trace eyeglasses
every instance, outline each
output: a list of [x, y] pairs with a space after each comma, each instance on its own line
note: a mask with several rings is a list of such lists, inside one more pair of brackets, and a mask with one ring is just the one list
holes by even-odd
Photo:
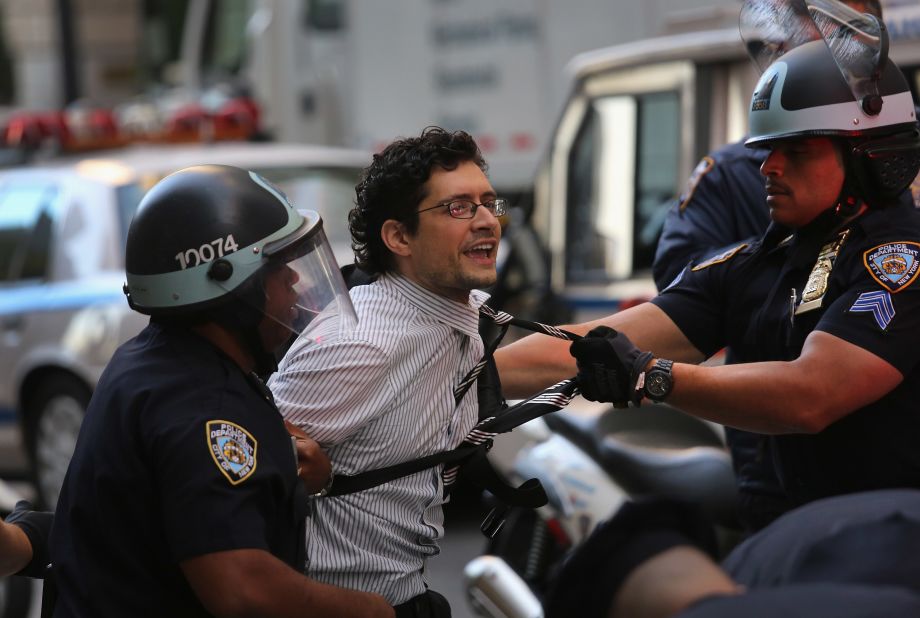
[[447, 207], [450, 216], [457, 219], [472, 219], [479, 207], [484, 207], [495, 216], [498, 217], [506, 214], [507, 208], [507, 200], [500, 198], [493, 199], [480, 204], [476, 203], [470, 200], [457, 200], [440, 204], [424, 209], [417, 211], [419, 213], [443, 207]]

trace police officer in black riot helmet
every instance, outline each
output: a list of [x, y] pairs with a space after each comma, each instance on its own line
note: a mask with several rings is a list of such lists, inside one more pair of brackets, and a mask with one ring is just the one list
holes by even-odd
[[91, 400], [57, 507], [52, 535], [53, 570], [60, 591], [54, 616], [391, 616], [393, 610], [378, 596], [320, 584], [304, 577], [303, 528], [310, 493], [320, 491], [330, 475], [328, 459], [303, 432], [292, 438], [258, 374], [271, 370], [276, 350], [312, 319], [338, 319], [345, 329], [354, 315], [316, 212], [295, 210], [282, 192], [256, 173], [226, 166], [199, 166], [182, 170], [163, 179], [146, 194], [130, 227], [126, 247], [127, 282], [125, 289], [131, 307], [152, 317], [149, 326], [118, 349], [106, 369]]
[[[680, 279], [649, 303], [573, 328], [583, 333], [603, 325], [572, 346], [571, 353], [577, 358], [578, 378], [586, 397], [623, 404], [648, 399], [667, 402], [688, 413], [737, 428], [766, 434], [784, 495], [793, 507], [821, 497], [885, 487], [920, 486], [920, 452], [915, 447], [920, 424], [915, 404], [920, 393], [920, 213], [897, 198], [920, 170], [920, 138], [907, 82], [892, 61], [878, 63], [878, 71], [862, 71], [865, 62], [846, 64], [848, 56], [832, 56], [832, 48], [849, 41], [859, 44], [884, 38], [878, 28], [847, 15], [846, 24], [824, 39], [802, 44], [771, 63], [762, 76], [750, 104], [750, 145], [767, 147], [771, 150], [763, 165], [772, 224], [761, 239], [737, 245], [682, 272]], [[507, 396], [520, 396], [576, 372], [576, 362], [555, 342], [528, 337], [501, 350], [495, 355]], [[727, 345], [737, 354], [738, 364], [717, 367], [695, 365]]]
[[[722, 147], [704, 157], [693, 172], [685, 190], [668, 211], [657, 248], [653, 268], [656, 285], [662, 291], [691, 262], [697, 262], [752, 237], [760, 237], [769, 225], [770, 219], [764, 180], [759, 170], [770, 150], [745, 146], [746, 136], [740, 140]], [[744, 519], [741, 523], [745, 529], [754, 530], [788, 508], [774, 473], [769, 450], [764, 447], [765, 436], [728, 427], [724, 430], [735, 470]], [[797, 20], [808, 20], [797, 32], [803, 38], [819, 35], [810, 19], [805, 1], [785, 3], [780, 21], [792, 29], [791, 23]], [[881, 20], [884, 16], [878, 0], [842, 0], [844, 4], [860, 13], [867, 13]], [[730, 349], [725, 359], [727, 363], [736, 361]], [[901, 199], [912, 200], [910, 192], [904, 191]]]

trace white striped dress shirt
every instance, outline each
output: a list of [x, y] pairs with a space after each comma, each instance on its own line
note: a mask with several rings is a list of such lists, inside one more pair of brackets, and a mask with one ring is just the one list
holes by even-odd
[[[473, 290], [466, 305], [437, 295], [398, 275], [383, 275], [376, 283], [352, 288], [351, 295], [359, 321], [351, 333], [317, 324], [295, 342], [269, 383], [283, 417], [301, 427], [326, 449], [336, 473], [353, 474], [386, 466], [456, 447], [477, 422], [479, 404], [475, 387], [456, 405], [452, 389], [482, 357], [483, 345], [478, 332], [478, 308], [489, 296]], [[437, 540], [443, 536], [443, 488], [439, 466], [356, 494], [315, 500], [313, 515], [307, 525], [308, 574], [317, 580], [349, 588], [379, 593], [395, 606], [425, 591], [423, 573], [426, 558], [439, 552]]]

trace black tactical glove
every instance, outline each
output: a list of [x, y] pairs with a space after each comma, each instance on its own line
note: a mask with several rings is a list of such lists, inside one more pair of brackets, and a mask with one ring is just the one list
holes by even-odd
[[54, 518], [54, 512], [35, 511], [33, 506], [28, 500], [21, 500], [16, 503], [13, 511], [5, 519], [6, 523], [14, 524], [24, 531], [30, 542], [32, 550], [32, 560], [17, 574], [37, 578], [44, 578], [47, 565], [51, 562], [50, 549], [48, 542]]
[[601, 524], [593, 532], [564, 563], [544, 602], [545, 618], [560, 618], [577, 615], [583, 618], [606, 617], [620, 587], [633, 570], [647, 560], [662, 552], [677, 546], [694, 546], [715, 559], [719, 550], [713, 527], [696, 505], [668, 498], [649, 498], [625, 503], [611, 520]]
[[586, 399], [602, 402], [610, 402], [619, 407], [626, 407], [631, 400], [637, 406], [642, 398], [642, 390], [637, 391], [636, 386], [639, 376], [653, 357], [652, 353], [640, 351], [624, 334], [606, 326], [600, 326], [593, 329], [583, 338], [572, 343], [570, 349], [571, 355], [576, 358], [578, 368], [577, 381], [582, 394]]

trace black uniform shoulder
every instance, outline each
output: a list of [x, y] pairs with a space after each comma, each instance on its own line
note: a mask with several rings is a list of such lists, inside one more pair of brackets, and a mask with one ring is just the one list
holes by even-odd
[[856, 221], [856, 225], [864, 231], [866, 238], [870, 241], [877, 240], [882, 241], [903, 238], [909, 240], [920, 241], [920, 210], [914, 208], [909, 199], [899, 201], [886, 208], [870, 210]]
[[[686, 186], [679, 198], [679, 210], [683, 212], [697, 194], [718, 195], [721, 187], [731, 195], [745, 194], [749, 192], [759, 195], [763, 184], [760, 174], [760, 167], [767, 154], [765, 150], [756, 150], [745, 147], [743, 140], [722, 146], [701, 159], [691, 174]], [[729, 210], [726, 203], [722, 210]], [[760, 201], [758, 196], [755, 201]]]
[[742, 140], [725, 145], [709, 154], [717, 166], [728, 167], [736, 165], [756, 165], [758, 168], [768, 154], [768, 150], [747, 148], [744, 144], [744, 140]]
[[916, 281], [920, 276], [920, 212], [908, 204], [900, 203], [888, 208], [870, 211], [858, 219], [853, 226], [854, 238], [849, 248], [849, 259], [855, 262], [851, 268], [857, 272], [863, 272], [883, 288], [893, 293], [901, 292]]
[[754, 254], [761, 246], [762, 240], [756, 237], [752, 237], [744, 241], [733, 244], [720, 250], [699, 262], [691, 267], [691, 271], [696, 272], [701, 271], [720, 264], [725, 264], [730, 262], [740, 256], [745, 256]]

